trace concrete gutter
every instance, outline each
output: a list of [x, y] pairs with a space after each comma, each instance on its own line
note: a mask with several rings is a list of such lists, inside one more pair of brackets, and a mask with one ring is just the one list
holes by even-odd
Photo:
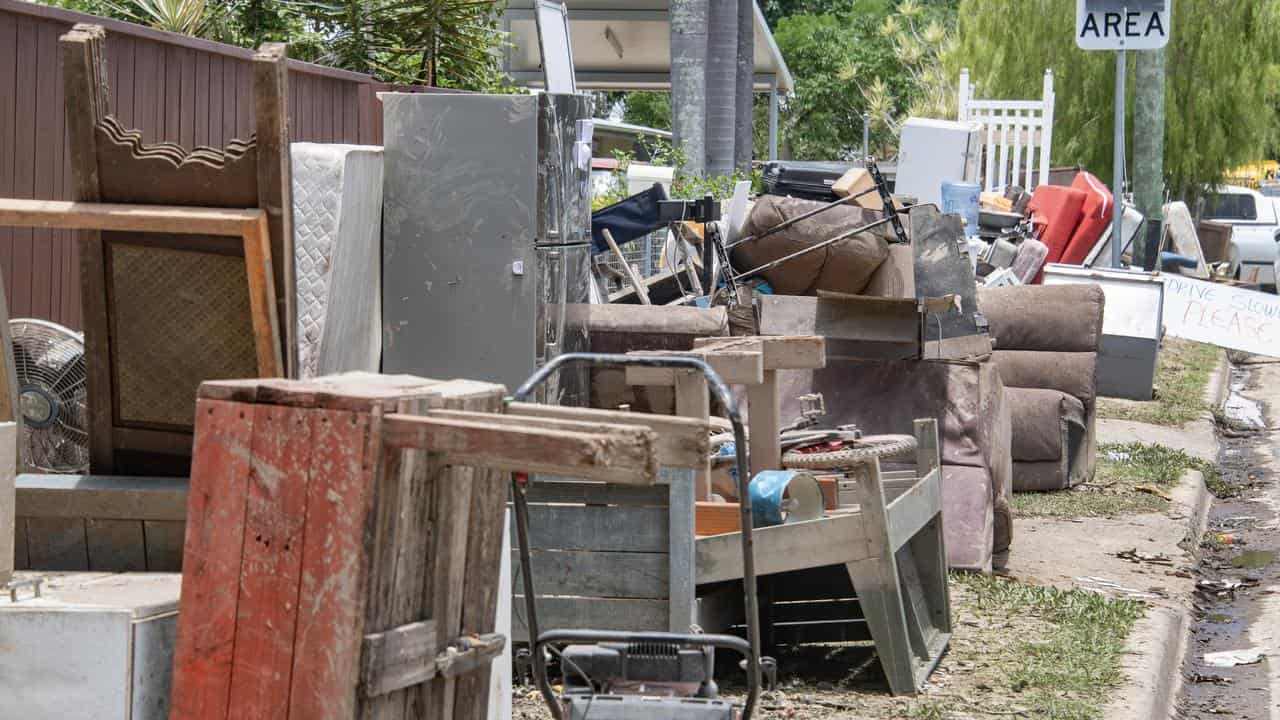
[[[1103, 713], [1104, 718], [1119, 720], [1166, 720], [1177, 717], [1177, 703], [1183, 680], [1182, 670], [1189, 647], [1189, 634], [1193, 624], [1191, 598], [1186, 596], [1167, 604], [1152, 604], [1144, 618], [1138, 621], [1128, 640], [1122, 668], [1127, 680]], [[1199, 471], [1187, 470], [1175, 490], [1169, 514], [1187, 519], [1186, 548], [1197, 548], [1206, 529], [1212, 500]], [[1205, 388], [1205, 401], [1213, 411], [1221, 410], [1229, 393], [1230, 365], [1224, 352]], [[1191, 423], [1185, 429], [1190, 432], [1204, 433], [1204, 423]], [[1210, 423], [1207, 432], [1215, 432]], [[1213, 435], [1213, 447], [1218, 446]]]

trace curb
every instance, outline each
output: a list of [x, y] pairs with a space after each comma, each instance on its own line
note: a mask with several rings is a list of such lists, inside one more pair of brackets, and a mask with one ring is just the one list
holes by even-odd
[[1230, 376], [1231, 364], [1227, 355], [1224, 350], [1221, 354], [1217, 365], [1209, 377], [1204, 390], [1204, 399], [1212, 413], [1223, 409], [1228, 399], [1230, 387]]
[[[1152, 605], [1145, 616], [1137, 622], [1127, 642], [1121, 669], [1127, 679], [1126, 684], [1107, 707], [1103, 717], [1118, 720], [1167, 720], [1176, 716], [1176, 706], [1182, 683], [1182, 667], [1187, 650], [1192, 619], [1189, 607], [1180, 602], [1174, 605]], [[1172, 493], [1174, 506], [1169, 512], [1186, 511], [1188, 521], [1188, 541], [1197, 546], [1207, 527], [1208, 515], [1212, 500], [1199, 471], [1187, 470]]]

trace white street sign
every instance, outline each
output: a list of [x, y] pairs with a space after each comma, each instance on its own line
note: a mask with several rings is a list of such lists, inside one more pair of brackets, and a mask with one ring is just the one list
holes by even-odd
[[1167, 44], [1170, 31], [1170, 12], [1171, 0], [1077, 0], [1076, 27], [1076, 45], [1084, 50], [1146, 50], [1162, 48]]

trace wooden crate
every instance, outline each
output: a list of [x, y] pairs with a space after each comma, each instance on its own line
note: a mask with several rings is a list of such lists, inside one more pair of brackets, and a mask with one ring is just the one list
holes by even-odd
[[492, 635], [498, 589], [503, 515], [511, 471], [523, 470], [589, 476], [607, 473], [651, 485], [655, 478], [654, 434], [646, 429], [597, 435], [498, 423], [504, 389], [499, 385], [466, 381], [437, 382], [414, 377], [353, 374], [307, 381], [265, 380], [207, 382], [201, 386], [198, 403], [171, 717], [192, 720], [212, 718], [482, 718], [487, 710], [490, 659], [504, 644]]

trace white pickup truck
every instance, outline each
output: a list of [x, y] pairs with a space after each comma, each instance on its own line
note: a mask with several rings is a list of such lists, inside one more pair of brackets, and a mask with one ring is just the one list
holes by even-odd
[[1206, 195], [1201, 218], [1233, 226], [1229, 252], [1229, 277], [1257, 285], [1271, 292], [1276, 292], [1276, 264], [1278, 259], [1277, 246], [1280, 241], [1280, 216], [1277, 212], [1276, 199], [1264, 196], [1257, 191], [1242, 186], [1220, 185]]

